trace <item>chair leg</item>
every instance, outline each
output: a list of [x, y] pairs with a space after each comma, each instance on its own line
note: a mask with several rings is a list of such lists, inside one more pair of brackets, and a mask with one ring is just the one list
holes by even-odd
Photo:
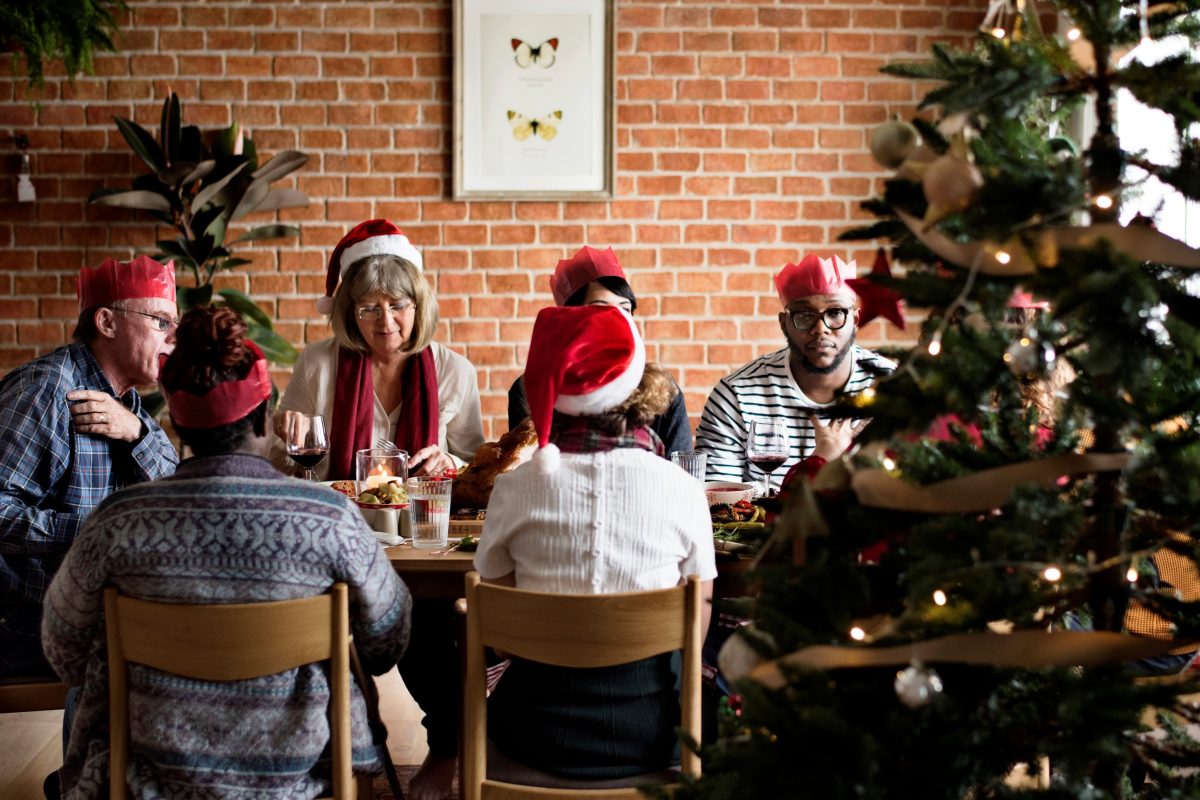
[[[360, 800], [374, 800], [373, 781], [372, 776], [361, 774], [355, 774], [356, 797]], [[402, 796], [397, 796], [397, 800], [403, 800]]]
[[[374, 743], [382, 750], [384, 772], [396, 800], [404, 800], [404, 794], [387, 746], [387, 730], [382, 720], [378, 704], [379, 699], [373, 679], [363, 669], [352, 640], [350, 647], [350, 658], [353, 675], [363, 694], [366, 706], [369, 726]], [[368, 780], [368, 797], [373, 798], [373, 790]]]

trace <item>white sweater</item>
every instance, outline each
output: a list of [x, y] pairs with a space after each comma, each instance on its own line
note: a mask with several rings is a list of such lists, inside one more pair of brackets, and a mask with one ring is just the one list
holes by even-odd
[[[433, 353], [439, 392], [438, 446], [455, 457], [460, 466], [471, 459], [483, 440], [480, 399], [475, 368], [467, 359], [434, 341], [430, 346]], [[323, 414], [330, 429], [337, 411], [334, 407], [338, 344], [331, 338], [308, 346], [301, 354], [294, 367], [291, 380], [279, 405], [279, 409]], [[389, 416], [376, 394], [374, 401], [372, 444], [379, 439], [392, 440], [396, 422], [404, 410], [401, 404]], [[271, 461], [285, 471], [289, 464], [284, 443], [277, 437], [272, 437]], [[348, 479], [354, 475], [328, 476], [329, 462], [327, 458], [316, 469], [319, 479]]]

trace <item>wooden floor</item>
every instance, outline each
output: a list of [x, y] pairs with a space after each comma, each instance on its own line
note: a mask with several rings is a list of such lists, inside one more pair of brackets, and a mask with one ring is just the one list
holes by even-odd
[[[0, 797], [4, 800], [39, 800], [43, 799], [42, 783], [45, 776], [61, 765], [62, 711], [0, 715]], [[380, 696], [381, 713], [389, 732], [388, 742], [394, 764], [420, 764], [427, 753], [424, 729], [420, 726], [421, 712], [406, 689], [395, 668], [375, 680]]]

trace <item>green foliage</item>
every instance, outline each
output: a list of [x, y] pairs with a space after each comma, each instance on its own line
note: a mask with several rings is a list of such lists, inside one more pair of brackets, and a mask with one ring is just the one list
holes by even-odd
[[[761, 588], [745, 638], [758, 654], [773, 659], [814, 644], [861, 648], [923, 642], [950, 634], [983, 634], [1005, 624], [1025, 631], [1084, 626], [1120, 632], [1134, 600], [1164, 617], [1182, 639], [1200, 639], [1200, 599], [1178, 596], [1158, 562], [1170, 553], [1200, 559], [1200, 300], [1186, 283], [1197, 271], [1155, 263], [1126, 236], [1110, 236], [1088, 223], [1110, 220], [1091, 200], [1102, 191], [1118, 199], [1136, 190], [1139, 168], [1200, 199], [1200, 144], [1185, 133], [1200, 117], [1200, 0], [1149, 5], [1151, 35], [1183, 34], [1193, 41], [1188, 53], [1150, 67], [1120, 57], [1142, 36], [1137, 0], [1055, 0], [1088, 40], [1073, 48], [1022, 20], [1016, 40], [983, 36], [967, 53], [936, 46], [929, 61], [889, 65], [887, 73], [936, 85], [921, 104], [943, 118], [944, 127], [917, 119], [926, 146], [885, 183], [883, 193], [862, 203], [876, 220], [844, 235], [847, 240], [887, 239], [904, 275], [881, 282], [900, 292], [909, 306], [929, 310], [915, 347], [899, 356], [900, 369], [877, 383], [873, 397], [843, 400], [833, 414], [870, 416], [857, 456], [790, 494], [772, 535], [805, 555], [801, 563], [763, 563], [755, 573]], [[743, 679], [741, 713], [724, 717], [724, 736], [704, 751], [705, 776], [676, 797], [965, 798], [1200, 798], [1199, 710], [1179, 701], [1197, 682], [1137, 682], [1131, 664], [1027, 670], [946, 662], [933, 664], [946, 688], [917, 709], [901, 705], [892, 684], [896, 670], [867, 668], [788, 673], [782, 690]], [[863, 471], [922, 486], [1074, 454], [1130, 456], [1123, 469], [1055, 474], [1041, 483], [1004, 482], [1006, 498], [969, 513], [939, 514], [879, 508], [860, 500]], [[920, 179], [924, 165], [944, 154], [969, 155], [985, 184], [963, 209], [925, 223], [957, 245], [1019, 254], [1035, 265], [1032, 274], [985, 274], [935, 255], [899, 217], [898, 209], [922, 220], [929, 207]], [[1173, 116], [1180, 155], [1160, 164], [1116, 147], [1108, 98], [1119, 86]], [[1085, 149], [1060, 135], [1061, 117], [1084, 101], [1094, 103], [1102, 131]], [[1013, 765], [1050, 759], [1052, 786], [1036, 791], [1003, 784]], [[1016, 287], [1050, 301], [1047, 312], [1015, 311], [1007, 306]], [[1031, 343], [1047, 343], [1056, 361], [1016, 367]], [[1165, 738], [1146, 735], [1140, 720], [1147, 707], [1157, 708]], [[1109, 60], [1102, 71], [1083, 61], [1088, 52]], [[851, 639], [855, 625], [871, 631], [866, 645]]]
[[118, 29], [114, 14], [127, 8], [123, 0], [0, 0], [0, 31], [17, 50], [13, 56], [13, 71], [17, 73], [22, 55], [30, 87], [39, 88], [44, 86], [45, 61], [62, 58], [69, 79], [81, 72], [91, 73], [94, 50], [111, 51], [116, 50], [112, 38]]
[[237, 123], [215, 134], [208, 145], [197, 127], [183, 125], [181, 104], [173, 92], [163, 104], [158, 138], [130, 120], [115, 118], [116, 126], [132, 150], [152, 171], [134, 178], [131, 190], [103, 188], [91, 194], [91, 203], [144, 211], [175, 231], [174, 238], [157, 240], [155, 258], [173, 261], [191, 270], [195, 285], [178, 287], [177, 298], [181, 313], [199, 305], [222, 304], [239, 312], [249, 325], [249, 335], [274, 363], [292, 364], [298, 355], [294, 347], [274, 331], [272, 320], [250, 297], [231, 289], [213, 292], [213, 277], [251, 262], [233, 255], [234, 245], [299, 236], [296, 226], [274, 223], [256, 226], [234, 240], [227, 239], [228, 225], [252, 213], [306, 206], [309, 198], [302, 192], [288, 187], [271, 188], [270, 184], [302, 168], [309, 158], [298, 151], [282, 151], [260, 166], [252, 139], [244, 138]]

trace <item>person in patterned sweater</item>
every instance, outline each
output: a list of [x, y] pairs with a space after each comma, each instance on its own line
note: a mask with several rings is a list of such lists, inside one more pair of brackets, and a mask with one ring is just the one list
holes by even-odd
[[[135, 597], [177, 603], [232, 603], [283, 600], [320, 594], [339, 581], [349, 586], [353, 640], [366, 668], [379, 675], [400, 658], [408, 641], [411, 599], [370, 530], [347, 498], [320, 485], [283, 476], [267, 461], [271, 385], [265, 358], [246, 336], [246, 323], [229, 308], [200, 308], [187, 313], [179, 325], [177, 348], [162, 366], [161, 382], [177, 432], [196, 455], [180, 464], [174, 476], [116, 491], [88, 519], [47, 592], [42, 634], [47, 658], [62, 678], [82, 690], [70, 726], [61, 779], [63, 798], [100, 798], [108, 795], [107, 687], [102, 592], [107, 585]], [[262, 678], [231, 682], [201, 682], [134, 665], [130, 667], [131, 756], [126, 778], [133, 797], [313, 798], [329, 792], [328, 763], [320, 760], [328, 741], [327, 706], [330, 690], [323, 667], [316, 664]], [[377, 773], [383, 754], [371, 739], [363, 694], [352, 684], [351, 701], [354, 770]]]
[[855, 344], [859, 314], [858, 296], [846, 281], [854, 277], [856, 266], [835, 256], [827, 260], [810, 253], [798, 264], [787, 264], [774, 280], [783, 309], [778, 320], [788, 347], [757, 358], [720, 380], [708, 398], [697, 431], [697, 449], [705, 452], [708, 481], [757, 481], [764, 477], [747, 459], [746, 447], [751, 421], [778, 418], [786, 423], [790, 440], [788, 458], [772, 474], [775, 488], [790, 467], [812, 454], [828, 459], [841, 455], [860, 425], [848, 420], [820, 421], [820, 410], [833, 404], [840, 397], [867, 389], [877, 378], [894, 370], [896, 364]]

